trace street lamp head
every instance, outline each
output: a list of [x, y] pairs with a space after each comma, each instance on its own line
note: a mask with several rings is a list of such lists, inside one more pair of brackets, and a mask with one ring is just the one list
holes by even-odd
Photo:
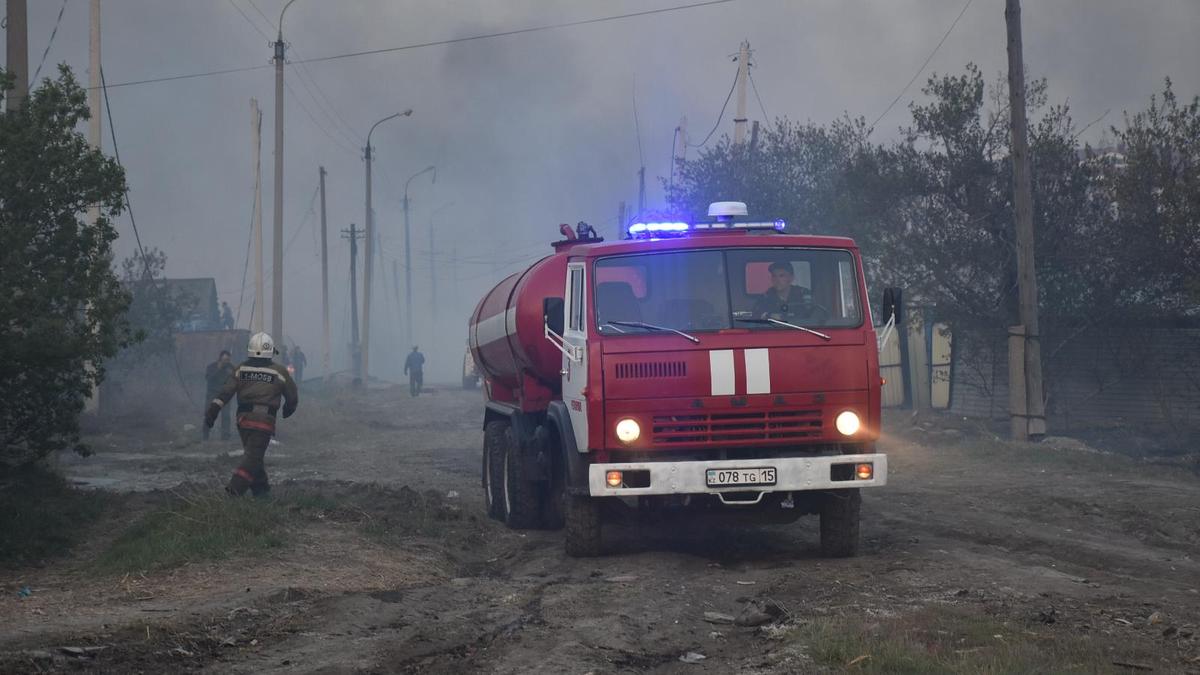
[[412, 115], [413, 111], [411, 108], [409, 108], [400, 113], [399, 114], [399, 115], [407, 117]]

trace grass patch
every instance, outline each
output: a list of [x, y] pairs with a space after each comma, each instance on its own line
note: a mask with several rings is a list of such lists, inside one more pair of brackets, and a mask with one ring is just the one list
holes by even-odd
[[7, 475], [0, 485], [0, 566], [17, 566], [37, 563], [49, 558], [63, 555], [84, 538], [90, 528], [114, 501], [113, 497], [97, 491], [84, 491], [73, 488], [60, 475], [41, 469], [30, 469]]
[[296, 515], [282, 503], [271, 499], [231, 498], [217, 491], [207, 492], [196, 490], [185, 494], [178, 494], [166, 504], [156, 507], [115, 539], [91, 564], [100, 573], [121, 573], [169, 568], [192, 562], [224, 559], [233, 555], [260, 555], [283, 548], [288, 543]]
[[288, 547], [306, 528], [320, 522], [345, 524], [354, 528], [364, 536], [384, 545], [396, 546], [415, 536], [459, 545], [478, 540], [479, 520], [443, 500], [437, 493], [419, 493], [408, 488], [392, 489], [374, 485], [333, 484], [277, 487], [270, 499], [230, 498], [215, 488], [195, 487], [156, 506], [123, 532], [91, 563], [95, 571], [107, 574], [159, 570], [194, 562], [219, 560], [237, 556], [262, 556]]
[[[1111, 664], [1116, 657], [1103, 644], [1075, 635], [1065, 635], [1060, 631], [1037, 632], [1026, 626], [968, 614], [960, 610], [930, 607], [903, 616], [874, 620], [868, 617], [819, 619], [801, 626], [794, 636], [806, 646], [806, 651], [818, 664], [840, 672], [936, 674], [971, 673], [1023, 673], [1030, 672], [1079, 673], [1121, 672]], [[1136, 654], [1130, 660], [1140, 660]]]

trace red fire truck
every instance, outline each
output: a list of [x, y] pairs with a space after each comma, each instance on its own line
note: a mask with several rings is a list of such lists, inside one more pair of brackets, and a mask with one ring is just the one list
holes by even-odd
[[560, 227], [564, 239], [553, 244], [554, 253], [500, 282], [481, 299], [469, 323], [469, 341], [486, 397], [482, 481], [489, 514], [513, 528], [565, 527], [566, 552], [577, 557], [600, 554], [603, 523], [639, 511], [662, 515], [733, 516], [764, 522], [790, 522], [806, 514], [820, 515], [820, 550], [828, 556], [850, 556], [858, 549], [860, 488], [885, 485], [888, 459], [873, 448], [879, 435], [881, 386], [875, 330], [872, 326], [859, 250], [848, 238], [786, 234], [784, 222], [745, 222], [746, 206], [739, 202], [717, 202], [709, 208], [709, 222], [649, 222], [630, 225], [626, 240], [604, 243], [587, 224]]

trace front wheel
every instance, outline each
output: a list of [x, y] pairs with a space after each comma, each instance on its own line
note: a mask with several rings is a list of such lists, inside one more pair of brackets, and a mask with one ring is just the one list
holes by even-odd
[[586, 496], [568, 494], [564, 496], [565, 546], [566, 553], [572, 557], [596, 557], [602, 552], [602, 517], [600, 500]]
[[861, 497], [859, 489], [841, 489], [827, 492], [823, 497], [820, 512], [820, 550], [822, 555], [828, 557], [850, 557], [857, 554], [859, 541]]

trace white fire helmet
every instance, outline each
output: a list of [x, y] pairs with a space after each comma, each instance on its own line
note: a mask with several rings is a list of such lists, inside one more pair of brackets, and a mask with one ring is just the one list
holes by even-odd
[[260, 332], [251, 337], [248, 344], [248, 353], [250, 357], [270, 358], [278, 354], [273, 338], [269, 334], [264, 332]]

